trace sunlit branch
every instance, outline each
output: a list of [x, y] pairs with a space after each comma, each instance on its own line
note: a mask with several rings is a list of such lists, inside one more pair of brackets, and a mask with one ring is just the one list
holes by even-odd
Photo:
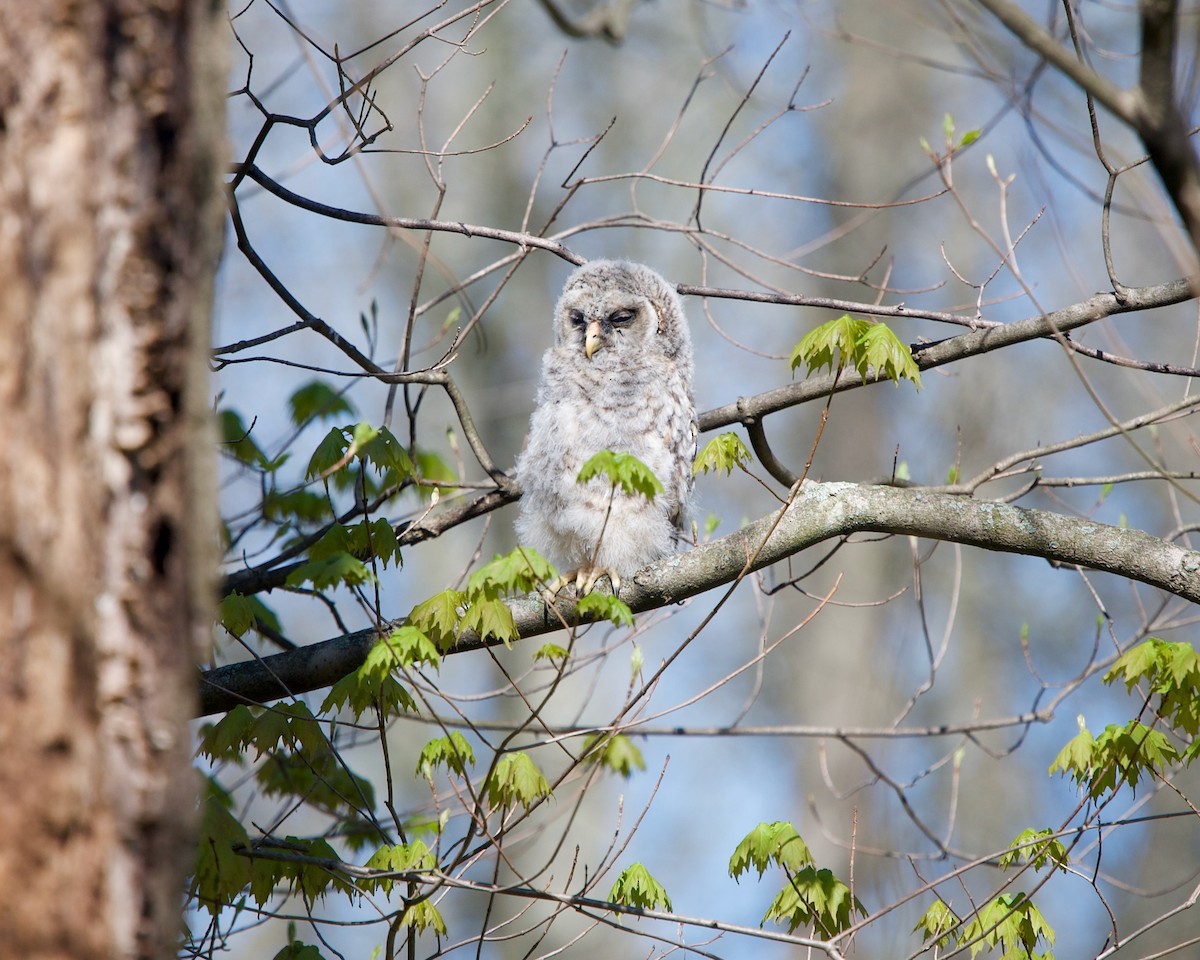
[[[1116, 573], [1200, 604], [1200, 555], [1138, 530], [1114, 527], [1069, 516], [958, 496], [881, 486], [831, 483], [807, 486], [782, 516], [771, 514], [737, 532], [668, 559], [624, 581], [621, 597], [635, 613], [667, 606], [731, 582], [743, 574], [748, 558], [755, 557], [751, 569], [761, 569], [827, 539], [863, 532], [889, 533], [962, 543], [996, 551], [1025, 554], [1059, 563]], [[359, 666], [378, 638], [376, 631], [365, 630], [257, 661], [218, 667], [203, 674], [202, 713], [225, 711], [240, 702], [260, 702], [326, 687]], [[551, 612], [540, 598], [530, 596], [509, 601], [520, 638], [528, 638], [582, 622], [565, 590]], [[453, 652], [464, 652], [501, 642], [469, 635], [462, 636]]]
[[[1103, 293], [1056, 311], [926, 344], [915, 344], [913, 352], [919, 368], [925, 370], [1027, 341], [1055, 337], [1109, 316], [1183, 302], [1193, 297], [1188, 280], [1177, 280], [1160, 285], [1128, 289], [1120, 300], [1112, 293]], [[748, 417], [756, 418], [827, 395], [832, 388], [841, 391], [861, 386], [864, 381], [856, 371], [842, 371], [834, 386], [834, 376], [813, 377], [707, 411], [700, 416], [700, 428], [705, 431], [742, 422]], [[679, 291], [711, 296], [722, 295], [702, 288], [681, 287]]]

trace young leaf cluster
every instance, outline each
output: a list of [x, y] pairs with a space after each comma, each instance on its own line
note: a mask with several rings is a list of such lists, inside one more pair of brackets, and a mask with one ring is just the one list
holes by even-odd
[[1046, 829], [1040, 830], [1026, 829], [1012, 841], [1007, 852], [999, 858], [999, 865], [1003, 870], [1024, 863], [1032, 864], [1035, 870], [1041, 870], [1049, 866], [1066, 873], [1069, 862], [1067, 851], [1061, 840], [1054, 836], [1053, 831]]
[[405, 669], [426, 665], [439, 670], [443, 654], [452, 649], [460, 636], [471, 630], [481, 637], [492, 637], [508, 644], [518, 636], [515, 621], [503, 598], [513, 593], [527, 593], [553, 577], [553, 568], [534, 550], [518, 549], [507, 555], [498, 555], [470, 576], [464, 590], [445, 590], [414, 606], [403, 624], [393, 630], [376, 644], [359, 668], [334, 684], [322, 705], [321, 712], [349, 708], [357, 718], [372, 707], [382, 710], [384, 716], [418, 711], [415, 702], [396, 677]]
[[217, 621], [228, 633], [239, 639], [248, 631], [262, 628], [275, 633], [282, 632], [281, 624], [275, 613], [256, 596], [243, 596], [235, 590], [222, 599], [218, 606]]
[[664, 490], [662, 483], [648, 466], [630, 453], [601, 450], [585, 462], [577, 477], [578, 484], [585, 484], [597, 477], [606, 478], [613, 488], [630, 496], [640, 495], [651, 501]]
[[475, 764], [474, 751], [464, 736], [457, 731], [451, 731], [447, 736], [431, 740], [422, 749], [416, 767], [416, 774], [432, 783], [435, 768], [444, 766], [449, 771], [461, 777], [466, 777], [466, 766]]
[[400, 547], [393, 528], [385, 518], [379, 518], [372, 522], [364, 521], [353, 525], [331, 524], [322, 537], [307, 550], [308, 560], [290, 573], [287, 579], [288, 586], [301, 586], [308, 584], [319, 590], [331, 588], [343, 584], [352, 586], [373, 581], [374, 575], [365, 561], [373, 559], [378, 561], [386, 568], [389, 562], [400, 562]]
[[526, 753], [518, 751], [504, 755], [497, 760], [486, 781], [485, 791], [489, 801], [494, 808], [509, 808], [519, 804], [527, 810], [540, 800], [551, 796], [551, 789], [546, 778]]
[[775, 865], [785, 869], [788, 881], [775, 897], [761, 921], [787, 924], [790, 933], [801, 927], [810, 927], [816, 934], [829, 938], [849, 928], [854, 914], [865, 915], [864, 907], [852, 894], [848, 886], [827, 869], [818, 869], [806, 844], [789, 821], [761, 822], [741, 840], [730, 860], [728, 873], [736, 879], [752, 868], [756, 869], [760, 878], [768, 867]]
[[731, 474], [734, 468], [744, 469], [753, 459], [749, 450], [738, 436], [732, 432], [726, 432], [715, 437], [700, 450], [693, 463], [693, 475], [711, 472]]
[[1022, 892], [1001, 894], [982, 906], [968, 921], [962, 921], [944, 901], [937, 899], [913, 928], [942, 950], [949, 950], [953, 947], [968, 949], [971, 958], [985, 950], [990, 953], [999, 948], [1002, 960], [1054, 960], [1050, 949], [1034, 953], [1040, 942], [1053, 948], [1056, 935], [1033, 902]]
[[1099, 800], [1123, 785], [1135, 789], [1143, 778], [1164, 773], [1167, 767], [1179, 761], [1181, 756], [1167, 735], [1132, 719], [1126, 725], [1110, 724], [1098, 736], [1093, 736], [1080, 717], [1080, 732], [1065, 745], [1049, 768], [1051, 774], [1058, 772], [1073, 779], [1078, 785], [1083, 786], [1089, 799]]
[[1103, 678], [1106, 683], [1125, 682], [1128, 691], [1144, 681], [1150, 694], [1158, 699], [1157, 714], [1168, 726], [1192, 740], [1183, 758], [1190, 763], [1200, 750], [1200, 679], [1200, 656], [1191, 644], [1150, 638], [1123, 654]]
[[663, 887], [640, 862], [635, 862], [625, 869], [619, 876], [608, 894], [608, 901], [639, 910], [648, 910], [662, 909], [668, 911], [672, 910], [671, 900]]
[[429, 871], [434, 870], [437, 865], [436, 858], [423, 841], [414, 839], [414, 842], [380, 846], [372, 855], [364, 866], [368, 869], [376, 871], [383, 875], [360, 878], [356, 883], [360, 889], [371, 892], [380, 890], [386, 893], [390, 893], [397, 878], [387, 874]]
[[289, 837], [274, 844], [289, 854], [289, 859], [275, 859], [268, 856], [256, 856], [245, 828], [232, 813], [232, 798], [214, 779], [205, 777], [206, 786], [201, 795], [197, 861], [192, 879], [191, 894], [214, 918], [226, 904], [236, 904], [248, 895], [260, 908], [275, 894], [281, 885], [310, 899], [322, 898], [330, 889], [352, 897], [355, 888], [321, 863], [338, 862], [338, 855], [326, 840]]
[[396, 672], [405, 667], [425, 663], [437, 668], [440, 663], [440, 654], [427, 637], [418, 630], [402, 625], [377, 643], [357, 669], [339, 680], [332, 686], [321, 706], [321, 712], [325, 713], [349, 707], [356, 719], [371, 708], [379, 709], [385, 717], [401, 713], [417, 713], [418, 706], [409, 693], [396, 678]]
[[641, 752], [628, 736], [621, 734], [597, 734], [588, 738], [583, 754], [585, 761], [608, 769], [627, 779], [631, 777], [635, 770], [646, 770], [646, 765]]
[[902, 379], [910, 380], [918, 390], [921, 384], [920, 371], [909, 348], [883, 323], [844, 315], [812, 330], [795, 345], [790, 360], [790, 367], [793, 372], [802, 364], [807, 364], [807, 374], [826, 367], [839, 372], [846, 367], [856, 370], [865, 381], [870, 371], [874, 369], [875, 379], [890, 378], [898, 385]]
[[632, 627], [634, 623], [633, 613], [628, 605], [615, 595], [596, 592], [592, 592], [580, 599], [577, 605], [577, 612], [583, 618], [597, 621], [607, 620], [618, 626]]
[[533, 592], [539, 586], [553, 579], [555, 570], [538, 552], [530, 548], [518, 548], [506, 555], [498, 555], [470, 575], [464, 590], [445, 590], [416, 605], [407, 618], [408, 624], [428, 637], [439, 651], [450, 651], [464, 633], [472, 632], [482, 638], [494, 638], [508, 645], [519, 635], [510, 609], [504, 602], [504, 597]]

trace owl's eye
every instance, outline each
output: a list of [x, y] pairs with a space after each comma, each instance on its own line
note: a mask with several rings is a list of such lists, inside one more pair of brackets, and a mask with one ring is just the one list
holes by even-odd
[[633, 320], [636, 315], [634, 311], [616, 311], [608, 317], [608, 322], [615, 326], [623, 325]]
[[584, 326], [586, 321], [582, 312], [575, 309], [569, 310], [569, 319], [572, 325], [579, 327]]

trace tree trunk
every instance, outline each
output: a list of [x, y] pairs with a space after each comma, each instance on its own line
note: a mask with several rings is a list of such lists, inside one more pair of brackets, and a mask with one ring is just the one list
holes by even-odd
[[160, 957], [173, 953], [179, 930], [183, 878], [190, 862], [194, 785], [186, 721], [195, 703], [195, 663], [206, 637], [214, 522], [205, 367], [212, 282], [220, 241], [225, 39], [221, 6], [206, 0], [41, 0], [33, 4], [9, 0], [0, 13], [0, 405], [5, 421], [0, 446], [0, 957]]

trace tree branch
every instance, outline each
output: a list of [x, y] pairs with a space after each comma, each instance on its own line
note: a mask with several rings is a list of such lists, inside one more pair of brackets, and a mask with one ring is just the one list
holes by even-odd
[[1175, 79], [1178, 0], [1140, 0], [1141, 40], [1140, 73], [1133, 127], [1141, 139], [1158, 173], [1188, 232], [1194, 251], [1200, 253], [1200, 164], [1191, 143], [1191, 131], [1177, 98]]
[[[761, 569], [822, 541], [859, 532], [899, 534], [971, 545], [991, 550], [1041, 557], [1054, 562], [1115, 573], [1200, 604], [1200, 554], [1140, 531], [1120, 528], [1058, 514], [958, 496], [882, 486], [839, 483], [807, 484], [780, 520], [775, 512], [739, 531], [645, 569], [624, 581], [621, 597], [635, 613], [668, 606], [735, 580], [758, 550], [752, 569]], [[364, 630], [296, 650], [208, 670], [201, 677], [202, 715], [225, 711], [240, 703], [258, 703], [325, 687], [357, 668], [379, 637], [374, 630]], [[573, 602], [563, 595], [552, 612], [539, 597], [529, 596], [509, 601], [520, 638], [529, 638], [581, 623]], [[465, 634], [451, 653], [473, 651], [500, 641]]]
[[1030, 50], [1039, 55], [1058, 71], [1070, 79], [1099, 103], [1127, 124], [1136, 127], [1137, 103], [1136, 95], [1122, 89], [1097, 73], [1080, 60], [1015, 3], [1005, 0], [978, 0], [979, 4], [991, 13]]
[[1200, 163], [1190, 142], [1191, 132], [1177, 100], [1174, 79], [1178, 0], [1139, 0], [1141, 36], [1139, 83], [1134, 91], [1123, 90], [1094, 71], [1010, 0], [977, 0], [1029, 49], [1036, 53], [1112, 113], [1138, 135], [1186, 229], [1195, 252], [1200, 253]]
[[[1111, 293], [1103, 293], [1044, 315], [1036, 315], [1011, 323], [996, 325], [936, 342], [914, 346], [913, 355], [920, 369], [925, 370], [1030, 340], [1053, 337], [1113, 315], [1183, 302], [1192, 298], [1193, 294], [1189, 281], [1181, 279], [1158, 285], [1126, 289], [1121, 300]], [[831, 388], [840, 391], [861, 386], [864, 379], [854, 370], [843, 370], [834, 383], [833, 375], [813, 377], [709, 410], [699, 416], [699, 427], [702, 432], [763, 417], [788, 407], [829, 395]], [[690, 292], [703, 292], [703, 288], [688, 288]]]

